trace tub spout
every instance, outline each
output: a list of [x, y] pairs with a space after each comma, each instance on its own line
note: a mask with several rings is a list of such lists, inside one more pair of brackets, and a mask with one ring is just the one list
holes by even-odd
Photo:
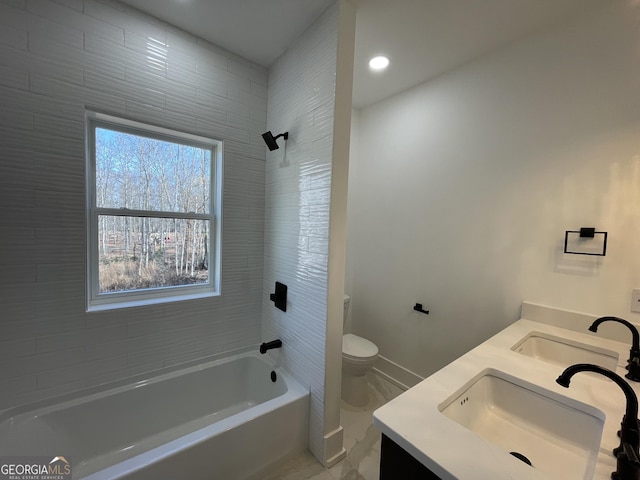
[[282, 347], [282, 341], [279, 339], [277, 339], [272, 341], [264, 343], [261, 344], [259, 350], [261, 354], [265, 354], [268, 350]]
[[630, 351], [627, 368], [628, 372], [625, 377], [633, 381], [640, 382], [640, 335], [636, 327], [628, 321], [617, 317], [610, 316], [606, 316], [596, 319], [589, 328], [589, 331], [593, 332], [597, 332], [598, 327], [601, 323], [609, 321], [620, 323], [626, 326], [632, 332], [632, 345]]
[[611, 474], [612, 480], [640, 480], [640, 435], [638, 429], [638, 400], [634, 391], [627, 382], [618, 375], [610, 370], [593, 364], [576, 364], [567, 368], [555, 381], [560, 385], [567, 388], [573, 375], [579, 372], [586, 371], [600, 374], [612, 380], [622, 389], [626, 398], [626, 410], [621, 422], [620, 439], [620, 445], [612, 451], [617, 460], [617, 470]]

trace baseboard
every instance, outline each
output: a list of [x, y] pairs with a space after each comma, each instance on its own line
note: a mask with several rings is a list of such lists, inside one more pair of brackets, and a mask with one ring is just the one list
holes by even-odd
[[390, 360], [380, 354], [372, 371], [381, 376], [395, 385], [404, 390], [407, 390], [415, 385], [425, 378]]
[[346, 450], [343, 446], [343, 438], [344, 430], [342, 426], [324, 436], [324, 454], [323, 465], [328, 469], [346, 457]]

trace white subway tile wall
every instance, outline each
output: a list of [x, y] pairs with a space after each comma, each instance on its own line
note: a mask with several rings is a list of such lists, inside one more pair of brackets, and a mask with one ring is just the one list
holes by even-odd
[[[0, 0], [0, 259], [0, 408], [5, 408], [258, 343], [261, 336], [265, 176], [265, 147], [259, 135], [266, 129], [268, 75], [266, 69], [120, 3], [108, 0]], [[85, 314], [85, 175], [84, 112], [87, 108], [224, 140], [222, 296], [216, 298]]]
[[[278, 139], [280, 149], [267, 153], [266, 180], [265, 281], [263, 316], [263, 339], [268, 340], [279, 338], [283, 340], [283, 354], [276, 353], [285, 367], [311, 390], [310, 425], [310, 449], [318, 459], [323, 459], [323, 426], [325, 367], [325, 345], [327, 322], [327, 292], [329, 217], [337, 54], [338, 28], [338, 3], [327, 9], [322, 16], [270, 70], [269, 79], [267, 125], [274, 135], [289, 131], [289, 140]], [[288, 285], [288, 304], [286, 313], [276, 309], [268, 300], [268, 293], [273, 292], [275, 280]]]

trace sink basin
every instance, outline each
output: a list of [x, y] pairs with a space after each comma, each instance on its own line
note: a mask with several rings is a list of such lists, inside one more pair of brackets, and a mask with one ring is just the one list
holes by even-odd
[[540, 332], [531, 332], [512, 348], [513, 351], [550, 363], [566, 368], [571, 365], [579, 363], [592, 363], [609, 369], [615, 371], [617, 367], [619, 357], [617, 352]]
[[597, 459], [605, 417], [604, 413], [593, 407], [529, 383], [495, 369], [485, 369], [450, 397], [439, 405], [440, 412], [452, 420], [508, 453], [515, 452], [527, 458], [532, 466], [552, 478], [564, 480], [586, 480], [592, 478]]

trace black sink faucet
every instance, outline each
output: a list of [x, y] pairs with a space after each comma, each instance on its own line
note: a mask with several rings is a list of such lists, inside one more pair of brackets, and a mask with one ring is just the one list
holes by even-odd
[[640, 480], [640, 437], [638, 429], [638, 400], [634, 391], [626, 381], [618, 375], [610, 370], [593, 364], [575, 364], [565, 369], [563, 373], [556, 379], [557, 383], [568, 389], [571, 378], [575, 373], [586, 371], [600, 374], [614, 381], [624, 392], [626, 399], [626, 411], [623, 417], [619, 434], [621, 440], [619, 446], [614, 449], [613, 453], [617, 460], [617, 470], [611, 474], [612, 480]]
[[633, 381], [640, 382], [640, 335], [636, 327], [626, 320], [612, 316], [604, 316], [606, 317], [601, 317], [594, 321], [588, 330], [592, 332], [597, 332], [598, 326], [604, 322], [611, 321], [623, 324], [631, 330], [632, 336], [632, 345], [630, 351], [630, 355], [627, 366], [628, 372], [625, 377]]
[[264, 343], [261, 344], [259, 350], [261, 354], [265, 354], [268, 350], [282, 347], [282, 341], [279, 339], [277, 339], [272, 341]]

